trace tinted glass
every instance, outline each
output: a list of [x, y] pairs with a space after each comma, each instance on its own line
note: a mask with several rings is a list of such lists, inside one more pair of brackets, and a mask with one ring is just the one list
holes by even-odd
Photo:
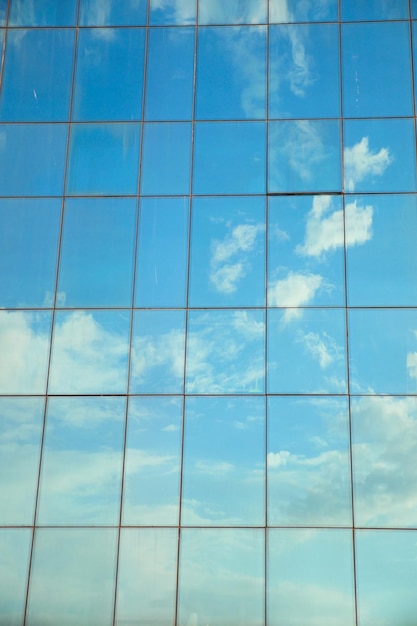
[[195, 23], [196, 15], [196, 6], [197, 0], [150, 0], [150, 25], [168, 24], [191, 24]]
[[2, 591], [0, 598], [0, 610], [2, 623], [8, 626], [20, 626], [23, 622], [26, 597], [27, 575], [28, 571], [32, 532], [30, 529], [0, 529], [0, 584]]
[[289, 3], [288, 0], [269, 0], [269, 19], [270, 23], [276, 22], [277, 23], [313, 21], [337, 21], [338, 17], [338, 0], [293, 0]]
[[59, 2], [55, 0], [10, 0], [9, 26], [70, 26], [75, 25], [77, 9], [77, 0], [67, 0]]
[[371, 20], [408, 19], [408, 0], [369, 0], [365, 3], [360, 0], [341, 0], [342, 19], [347, 21], [362, 20]]
[[116, 26], [130, 25], [134, 26], [141, 25], [145, 25], [147, 20], [147, 0], [125, 0], [121, 2], [118, 0], [106, 0], [104, 3], [103, 0], [80, 0], [80, 14], [79, 21], [82, 26]]
[[227, 4], [219, 0], [198, 0], [198, 15], [200, 24], [218, 24], [265, 23], [267, 11], [266, 0], [245, 0], [245, 3], [240, 0], [228, 0]]

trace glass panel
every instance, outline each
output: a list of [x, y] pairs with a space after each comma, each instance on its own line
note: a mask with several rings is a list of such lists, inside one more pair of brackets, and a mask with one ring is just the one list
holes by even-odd
[[178, 536], [177, 530], [165, 529], [122, 529], [121, 534], [119, 560], [116, 619], [115, 626], [124, 626], [136, 624], [150, 624], [161, 625], [174, 623], [176, 581], [177, 569], [176, 565]]
[[411, 76], [409, 24], [405, 23], [365, 23], [344, 25], [342, 33], [343, 39], [343, 108], [345, 117], [388, 116], [399, 116], [412, 115], [413, 111]]
[[318, 398], [270, 397], [268, 405], [268, 525], [330, 526], [351, 525], [351, 490], [349, 448], [348, 406], [346, 398], [326, 397]]
[[[33, 525], [34, 509], [37, 483], [44, 409], [44, 398], [0, 398], [0, 499], [3, 504], [0, 511], [0, 525]], [[0, 611], [0, 620], [4, 616]]]
[[119, 520], [122, 458], [125, 417], [125, 398], [102, 398], [86, 397], [84, 398], [49, 398], [48, 403], [43, 450], [38, 517], [38, 524], [54, 525], [59, 524], [117, 524]]
[[408, 0], [368, 0], [364, 3], [363, 0], [341, 0], [342, 19], [346, 21], [365, 20], [383, 20], [408, 19]]
[[[343, 305], [345, 296], [344, 289], [344, 232], [342, 202], [339, 196], [319, 195], [317, 196], [286, 196], [269, 198], [268, 257], [268, 306], [297, 307], [309, 305]], [[287, 311], [287, 316], [297, 316], [297, 310]], [[353, 234], [351, 239], [356, 240]]]
[[73, 119], [78, 120], [140, 120], [142, 113], [143, 77], [145, 29], [96, 29], [81, 29], [78, 38], [77, 67], [74, 90]]
[[0, 597], [0, 615], [1, 623], [8, 626], [20, 626], [23, 624], [26, 596], [27, 574], [30, 552], [32, 531], [28, 529], [0, 529], [0, 587], [2, 590]]
[[129, 401], [129, 406], [124, 485], [123, 523], [127, 525], [177, 525], [179, 517], [180, 457], [181, 449], [182, 417], [182, 399], [175, 397], [132, 397]]
[[141, 191], [142, 195], [167, 195], [174, 194], [185, 195], [190, 193], [191, 133], [191, 123], [153, 123], [145, 125], [144, 132], [143, 160], [142, 169]]
[[136, 275], [135, 306], [150, 307], [185, 307], [188, 250], [189, 210], [189, 198], [150, 198], [141, 200], [140, 209], [138, 249]]
[[356, 531], [356, 564], [359, 622], [360, 626], [389, 626], [393, 624], [413, 624], [417, 613], [417, 596], [415, 592], [417, 581], [417, 533], [410, 531]]
[[207, 525], [236, 526], [265, 525], [265, 404], [263, 398], [205, 398], [188, 398], [186, 406], [182, 493], [182, 525]]
[[150, 25], [171, 24], [181, 25], [184, 24], [194, 24], [196, 20], [196, 0], [150, 0]]
[[90, 626], [97, 624], [101, 626], [111, 626], [113, 617], [113, 609], [117, 537], [117, 529], [99, 529], [37, 529], [35, 538], [34, 557], [31, 576], [27, 622], [27, 626], [53, 626], [57, 624], [61, 626]]
[[270, 28], [269, 69], [269, 118], [326, 117], [340, 117], [339, 52], [339, 34], [337, 25], [316, 25], [294, 25], [274, 26]]
[[133, 26], [146, 25], [147, 17], [147, 8], [148, 0], [123, 0], [123, 3], [118, 0], [80, 0], [80, 13], [79, 22], [81, 26], [119, 26], [128, 25]]
[[45, 393], [50, 341], [51, 312], [33, 311], [29, 312], [0, 310], [0, 393], [6, 394], [21, 393], [41, 393]]
[[69, 168], [67, 182], [67, 193], [74, 195], [136, 194], [137, 188], [140, 135], [140, 124], [72, 124], [70, 143]]
[[61, 29], [23, 30], [10, 30], [7, 37], [7, 45], [0, 102], [0, 119], [10, 121], [64, 121], [68, 118], [74, 48], [74, 31]]
[[268, 321], [268, 393], [346, 393], [346, 336], [345, 311], [341, 309], [314, 309], [289, 308], [282, 310], [270, 309]]
[[130, 306], [132, 299], [132, 288], [134, 256], [136, 213], [136, 199], [105, 198], [101, 199], [66, 200], [60, 259], [59, 292], [59, 306]]
[[264, 360], [265, 326], [263, 311], [239, 310], [210, 310], [205, 311], [190, 311], [188, 319], [186, 392], [191, 394], [208, 393], [222, 394], [241, 393], [263, 393], [264, 389], [265, 364]]
[[238, 529], [186, 529], [181, 532], [181, 538], [178, 623], [191, 625], [208, 624], [215, 626], [226, 624], [233, 626], [244, 624], [252, 626], [262, 626], [264, 622], [264, 532], [260, 530]]
[[349, 315], [349, 332], [350, 376], [352, 392], [368, 394], [382, 393], [387, 394], [417, 393], [417, 310], [375, 310], [350, 310]]
[[70, 26], [75, 25], [77, 9], [77, 0], [67, 0], [59, 2], [55, 0], [10, 0], [9, 26]]
[[27, 124], [21, 125], [7, 124], [0, 124], [0, 195], [7, 196], [43, 195], [54, 196], [62, 196], [67, 132], [67, 126], [63, 124]]
[[[8, 0], [0, 0], [0, 26], [5, 26], [6, 24], [6, 17], [8, 4]], [[3, 46], [3, 37], [4, 33], [1, 33], [0, 36], [1, 43]]]
[[53, 305], [61, 207], [61, 201], [52, 199], [1, 199], [0, 204], [0, 273], [1, 277], [0, 290], [0, 307], [49, 307]]
[[[412, 16], [413, 20], [417, 18], [417, 0], [411, 0], [410, 4]], [[413, 27], [414, 29], [414, 25], [413, 23]]]
[[129, 312], [105, 311], [80, 311], [71, 312], [57, 312], [55, 317], [49, 390], [52, 393], [74, 394], [81, 393], [126, 393], [127, 365], [130, 316]]
[[254, 122], [213, 122], [195, 124], [195, 145], [193, 190], [195, 194], [242, 194], [265, 193], [265, 155], [266, 147], [265, 124]]
[[337, 191], [341, 189], [340, 132], [339, 122], [331, 120], [320, 121], [300, 120], [301, 121], [273, 122], [269, 123], [269, 162], [268, 185], [270, 192], [286, 192]]
[[368, 195], [349, 197], [346, 207], [346, 234], [348, 242], [356, 239], [356, 245], [349, 246], [347, 254], [348, 298], [351, 306], [417, 306], [417, 250], [415, 236], [417, 229], [417, 198], [413, 195]]
[[198, 39], [196, 113], [197, 119], [257, 119], [266, 117], [266, 27], [238, 27], [200, 28]]
[[338, 21], [338, 0], [289, 0], [269, 0], [269, 19], [270, 23], [277, 23], [317, 21]]
[[395, 119], [395, 120], [366, 120], [344, 121], [344, 136], [345, 141], [344, 156], [344, 185], [346, 191], [364, 191], [368, 192], [389, 191], [412, 191], [416, 189], [416, 166], [414, 121], [410, 120]]
[[147, 74], [145, 110], [145, 118], [149, 120], [188, 120], [192, 119], [194, 71], [194, 50], [195, 28], [159, 28], [157, 29], [149, 29], [148, 41]]
[[190, 288], [189, 302], [191, 306], [263, 306], [265, 299], [265, 202], [263, 198], [222, 197], [224, 198], [195, 198], [193, 202], [192, 219]]
[[246, 0], [243, 2], [240, 0], [228, 0], [227, 3], [220, 0], [198, 0], [198, 18], [200, 24], [254, 24], [265, 23], [267, 11], [266, 0]]
[[267, 592], [268, 622], [269, 626], [277, 626], [284, 623], [288, 626], [315, 626], [319, 624], [337, 624], [341, 626], [354, 626], [355, 620], [353, 576], [352, 532], [347, 530], [293, 530], [289, 529], [281, 530], [275, 529], [268, 532], [268, 587]]
[[183, 393], [184, 365], [185, 318], [184, 311], [136, 311], [134, 316], [132, 350], [132, 361], [130, 387], [130, 393]]
[[358, 526], [379, 527], [399, 527], [417, 526], [417, 474], [415, 461], [417, 450], [417, 399], [413, 397], [364, 397], [352, 399], [351, 410], [353, 438], [352, 450], [353, 454], [355, 513], [355, 519]]

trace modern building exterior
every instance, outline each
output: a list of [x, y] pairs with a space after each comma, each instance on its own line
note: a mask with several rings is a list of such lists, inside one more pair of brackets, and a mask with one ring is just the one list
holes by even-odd
[[0, 577], [0, 626], [414, 626], [417, 622], [417, 218], [416, 134], [417, 0], [0, 0]]

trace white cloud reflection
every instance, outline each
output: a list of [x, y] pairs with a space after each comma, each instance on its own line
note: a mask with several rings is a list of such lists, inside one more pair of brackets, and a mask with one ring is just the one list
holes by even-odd
[[374, 177], [382, 175], [386, 169], [393, 161], [393, 157], [388, 148], [382, 148], [378, 151], [373, 151], [369, 146], [369, 137], [362, 137], [362, 139], [351, 147], [346, 147], [344, 150], [345, 186], [347, 191], [354, 191], [357, 184], [363, 181], [366, 177], [370, 176]]

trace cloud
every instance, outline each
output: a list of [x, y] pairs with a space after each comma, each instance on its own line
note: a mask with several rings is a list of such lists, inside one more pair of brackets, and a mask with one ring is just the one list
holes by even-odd
[[[158, 334], [138, 336], [134, 337], [132, 349], [132, 384], [138, 386], [144, 385], [149, 390], [155, 389], [158, 385], [159, 376], [162, 374], [169, 387], [177, 386], [181, 388], [184, 370], [184, 345], [185, 337], [183, 328], [174, 328]], [[165, 389], [163, 381], [157, 389], [161, 390]]]
[[279, 150], [288, 162], [291, 168], [303, 181], [307, 182], [312, 181], [314, 169], [329, 157], [321, 135], [320, 128], [317, 123], [307, 120], [301, 120], [284, 124], [285, 132], [279, 138], [280, 142], [280, 146]]
[[[317, 291], [324, 286], [324, 281], [321, 275], [309, 273], [304, 274], [290, 271], [284, 279], [280, 279], [270, 283], [269, 288], [269, 306], [294, 307], [300, 307], [307, 304], [313, 300]], [[303, 313], [296, 308], [288, 308], [284, 313], [283, 321], [287, 322], [294, 318], [300, 317]]]
[[267, 455], [267, 462], [268, 468], [273, 469], [287, 465], [289, 461], [292, 456], [290, 452], [285, 450], [275, 453], [270, 451]]
[[357, 184], [369, 176], [381, 176], [389, 165], [393, 162], [393, 158], [388, 148], [382, 148], [377, 152], [370, 150], [368, 137], [362, 137], [362, 139], [352, 147], [346, 147], [344, 150], [345, 186], [346, 191], [354, 191]]
[[164, 12], [169, 11], [175, 24], [190, 24], [194, 22], [195, 16], [195, 0], [151, 0], [151, 11], [159, 10]]
[[417, 352], [411, 352], [407, 354], [407, 368], [409, 377], [417, 379]]
[[222, 0], [207, 0], [199, 3], [199, 22], [202, 24], [206, 23], [219, 24], [236, 23], [259, 24], [265, 21], [265, 10], [262, 2], [253, 1], [243, 3], [239, 0], [230, 0], [226, 3]]
[[313, 359], [317, 361], [322, 369], [326, 369], [330, 365], [337, 359], [339, 358], [340, 353], [340, 349], [334, 339], [325, 332], [320, 333], [312, 332], [304, 332], [299, 330], [297, 334], [297, 341], [303, 344], [307, 352], [311, 355]]

